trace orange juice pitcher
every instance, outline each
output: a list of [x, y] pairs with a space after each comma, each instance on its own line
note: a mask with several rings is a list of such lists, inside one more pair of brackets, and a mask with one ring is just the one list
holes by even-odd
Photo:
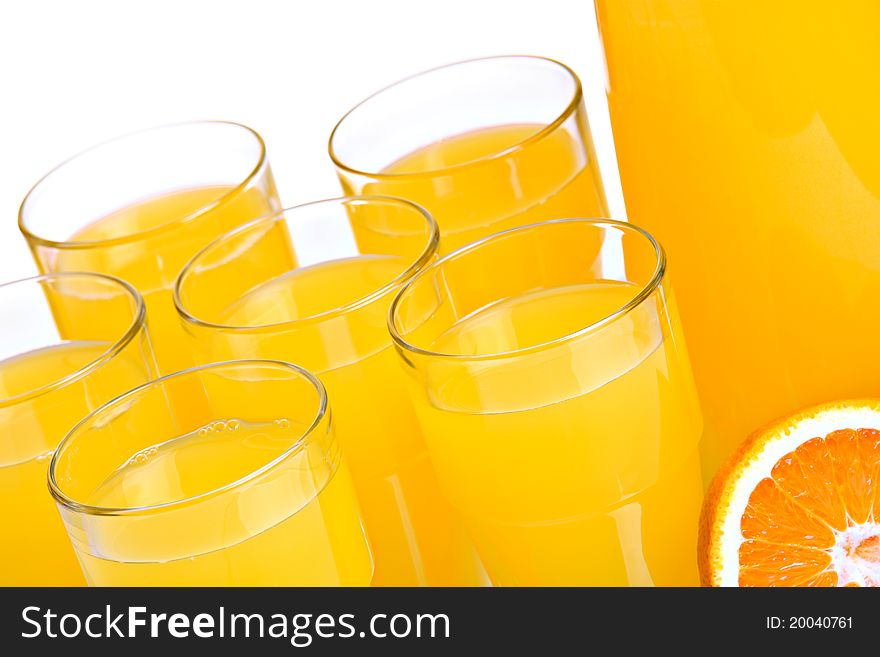
[[880, 86], [875, 84], [880, 56], [880, 4], [864, 0], [840, 4], [717, 0], [596, 0], [597, 14], [608, 68], [608, 99], [628, 217], [653, 233], [664, 244], [675, 269], [678, 298], [706, 420], [703, 463], [707, 475], [753, 430], [781, 414], [821, 401], [880, 394], [880, 342], [876, 337], [876, 303], [880, 288], [880, 164]]

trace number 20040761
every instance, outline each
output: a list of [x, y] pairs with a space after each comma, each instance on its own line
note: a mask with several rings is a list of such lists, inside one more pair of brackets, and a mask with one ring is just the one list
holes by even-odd
[[822, 616], [813, 617], [811, 616], [793, 616], [786, 618], [774, 616], [768, 616], [766, 619], [766, 629], [853, 629], [852, 617]]

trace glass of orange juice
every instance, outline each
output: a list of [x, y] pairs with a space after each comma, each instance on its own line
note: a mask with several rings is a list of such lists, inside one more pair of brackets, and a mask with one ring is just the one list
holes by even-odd
[[[254, 360], [219, 363], [169, 375], [137, 388], [98, 409], [77, 425], [60, 444], [49, 466], [49, 485], [89, 584], [105, 586], [289, 586], [368, 585], [372, 576], [372, 564], [350, 478], [333, 433], [326, 393], [315, 377], [291, 363]], [[191, 413], [182, 419], [167, 402], [197, 385], [210, 401], [199, 418]]]
[[569, 219], [549, 221], [505, 231], [462, 248], [422, 270], [401, 291], [391, 306], [390, 326], [442, 490], [462, 514], [493, 582], [499, 585], [697, 585], [696, 541], [702, 486], [698, 454], [702, 421], [662, 249], [648, 234], [633, 225], [606, 220]]
[[688, 0], [596, 1], [609, 78], [608, 99], [628, 215], [661, 239], [677, 269], [677, 288], [706, 421], [705, 471], [708, 476], [754, 429], [808, 405], [839, 399], [880, 395], [880, 378], [874, 365], [880, 361], [874, 309], [880, 290], [880, 157], [880, 87], [876, 84], [880, 47], [880, 4], [867, 0], [856, 0], [831, 7], [823, 3], [753, 2]]
[[329, 150], [346, 194], [384, 194], [406, 198], [423, 205], [436, 219], [441, 229], [441, 251], [446, 252], [503, 229], [555, 218], [577, 216], [606, 217], [608, 212], [584, 106], [581, 84], [574, 72], [559, 62], [538, 57], [506, 56], [467, 61], [434, 69], [400, 81], [363, 101], [341, 119], [330, 137]]
[[183, 338], [171, 298], [171, 286], [184, 263], [211, 240], [238, 225], [280, 207], [262, 138], [248, 127], [226, 122], [193, 122], [148, 129], [106, 142], [65, 162], [41, 179], [23, 200], [18, 220], [41, 272], [96, 271], [120, 277], [135, 286], [145, 299], [157, 360], [163, 374], [190, 366], [187, 350], [180, 347]]
[[[115, 278], [95, 273], [50, 274], [0, 285], [0, 435], [0, 498], [6, 501], [5, 516], [0, 535], [0, 585], [33, 586], [83, 585], [84, 579], [46, 485], [49, 458], [60, 441], [75, 424], [101, 404], [152, 378], [156, 370], [146, 329], [143, 299], [131, 286]], [[83, 320], [100, 316], [101, 322]]]
[[376, 196], [325, 200], [290, 209], [244, 225], [205, 248], [182, 270], [174, 297], [199, 362], [238, 358], [273, 358], [299, 363], [319, 376], [330, 394], [340, 441], [351, 470], [376, 566], [374, 585], [472, 585], [485, 583], [484, 573], [459, 516], [442, 497], [387, 333], [386, 318], [392, 296], [424, 265], [435, 258], [438, 239], [437, 225], [421, 207], [403, 200]]

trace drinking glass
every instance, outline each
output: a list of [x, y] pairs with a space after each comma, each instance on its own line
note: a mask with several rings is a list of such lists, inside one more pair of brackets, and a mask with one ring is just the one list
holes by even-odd
[[569, 219], [544, 222], [503, 232], [466, 246], [422, 270], [403, 288], [392, 304], [389, 325], [443, 492], [461, 512], [493, 582], [499, 585], [697, 585], [696, 540], [702, 489], [698, 452], [702, 421], [662, 248], [646, 233], [633, 225], [606, 220]]
[[[232, 228], [280, 207], [262, 138], [247, 126], [224, 122], [192, 122], [144, 130], [103, 143], [63, 163], [38, 182], [22, 202], [18, 222], [41, 272], [94, 271], [118, 276], [134, 285], [145, 299], [156, 356], [163, 374], [191, 366], [171, 298], [171, 287], [183, 264], [203, 246]], [[99, 315], [91, 315], [95, 322], [102, 321]]]
[[[103, 586], [256, 586], [367, 585], [373, 575], [370, 554], [363, 533], [350, 478], [335, 440], [325, 390], [311, 374], [286, 362], [253, 360], [218, 363], [169, 375], [124, 394], [87, 416], [64, 439], [50, 462], [49, 485], [89, 584]], [[209, 403], [196, 414], [178, 415], [167, 401], [194, 387], [202, 389]]]
[[376, 565], [375, 585], [467, 585], [484, 583], [484, 574], [459, 517], [443, 499], [409, 400], [385, 324], [390, 301], [404, 283], [436, 256], [437, 226], [423, 209], [407, 201], [381, 197], [331, 199], [301, 206], [249, 223], [209, 245], [184, 268], [176, 287], [176, 302], [198, 362], [237, 358], [277, 358], [301, 364], [322, 378], [332, 400], [340, 443], [350, 466]]
[[424, 206], [436, 219], [441, 229], [441, 251], [447, 252], [491, 233], [547, 219], [576, 216], [608, 216], [608, 211], [589, 128], [580, 81], [572, 70], [558, 62], [540, 57], [506, 56], [467, 61], [430, 70], [401, 81], [364, 100], [341, 119], [330, 136], [329, 151], [346, 194], [384, 194], [406, 198]]
[[0, 498], [6, 501], [6, 515], [0, 535], [0, 585], [33, 586], [83, 585], [84, 579], [46, 486], [49, 459], [59, 442], [76, 423], [103, 403], [155, 376], [155, 365], [147, 333], [143, 300], [131, 286], [113, 277], [84, 273], [45, 274], [0, 285], [0, 435]]

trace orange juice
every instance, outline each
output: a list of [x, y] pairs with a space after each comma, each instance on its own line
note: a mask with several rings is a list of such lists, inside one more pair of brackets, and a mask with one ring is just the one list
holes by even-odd
[[[238, 299], [216, 317], [221, 325], [256, 328], [239, 335], [221, 331], [197, 334], [193, 345], [202, 360], [221, 360], [246, 357], [285, 359], [301, 364], [318, 374], [328, 391], [341, 444], [349, 464], [375, 561], [375, 585], [475, 585], [485, 583], [483, 572], [459, 518], [442, 497], [385, 328], [389, 291], [351, 311], [335, 312], [391, 283], [409, 267], [412, 257], [366, 254], [303, 266], [274, 277], [268, 274], [276, 265], [268, 265], [266, 280]], [[247, 275], [256, 279], [253, 268]]]
[[[428, 364], [413, 380], [417, 412], [444, 490], [463, 515], [494, 583], [506, 585], [697, 585], [696, 536], [702, 489], [697, 449], [702, 427], [685, 355], [680, 352], [678, 320], [662, 321], [656, 294], [595, 338], [603, 343], [575, 342], [561, 354], [552, 348], [544, 355], [500, 357], [463, 364]], [[615, 312], [633, 299], [640, 288], [629, 283], [609, 281], [542, 289], [498, 301], [458, 321], [431, 343], [430, 351], [467, 357], [485, 354], [511, 354], [577, 331]]]
[[29, 397], [30, 393], [60, 381], [107, 354], [111, 343], [75, 341], [38, 349], [0, 361], [0, 458], [0, 498], [7, 501], [4, 522], [6, 529], [0, 542], [0, 585], [43, 586], [83, 585], [84, 579], [47, 487], [48, 460], [58, 443], [75, 424], [99, 404], [147, 380], [150, 372], [126, 355], [118, 355], [88, 374], [45, 393]]
[[[144, 297], [154, 349], [160, 370], [164, 373], [180, 370], [192, 364], [171, 298], [171, 288], [181, 268], [194, 253], [219, 235], [274, 208], [275, 200], [256, 187], [233, 194], [230, 187], [207, 187], [183, 190], [145, 200], [119, 210], [84, 227], [71, 236], [68, 242], [81, 245], [45, 253], [40, 262], [42, 269], [50, 271], [95, 271], [114, 275], [134, 285]], [[102, 322], [98, 314], [91, 321]]]
[[549, 219], [569, 217], [606, 217], [608, 212], [589, 128], [581, 84], [576, 74], [562, 63], [545, 58], [526, 56], [500, 56], [475, 59], [442, 66], [410, 76], [373, 94], [351, 109], [335, 126], [327, 146], [346, 194], [383, 194], [407, 199], [423, 206], [435, 218], [440, 230], [442, 254], [502, 230]]
[[[95, 522], [90, 529], [73, 528], [74, 544], [90, 584], [105, 586], [256, 586], [365, 585], [370, 582], [372, 566], [355, 506], [351, 482], [344, 464], [338, 462], [338, 451], [328, 457], [306, 447], [284, 464], [285, 475], [263, 483], [261, 489], [246, 489], [233, 493], [223, 504], [232, 512], [223, 514], [222, 530], [215, 527], [216, 516], [173, 511], [148, 522], [126, 517], [114, 524]], [[202, 495], [239, 480], [280, 456], [308, 427], [286, 418], [251, 423], [233, 417], [212, 422], [198, 429], [143, 449], [118, 466], [84, 501], [93, 506], [115, 508], [147, 507]], [[88, 532], [88, 541], [76, 539], [80, 531]], [[193, 524], [202, 529], [200, 535], [193, 537]]]
[[872, 365], [880, 361], [873, 309], [880, 290], [880, 247], [874, 223], [880, 219], [880, 122], [880, 87], [874, 83], [880, 51], [880, 4], [865, 0], [829, 5], [825, 3], [682, 0], [596, 1], [608, 69], [610, 111], [628, 217], [652, 231], [667, 249], [676, 274], [681, 310], [707, 423], [703, 465], [708, 475], [748, 434], [774, 418], [817, 402], [879, 394], [880, 378]]
[[[373, 569], [352, 486], [336, 439], [325, 390], [311, 374], [287, 362], [242, 360], [194, 368], [152, 381], [112, 400], [85, 418], [58, 447], [49, 466], [49, 485], [88, 582], [95, 585], [240, 586], [298, 586], [369, 585]], [[202, 390], [204, 404], [179, 414], [173, 402], [190, 389]]]
[[582, 127], [579, 137], [561, 128], [534, 140], [546, 128], [538, 124], [518, 124], [491, 127], [453, 136], [424, 147], [399, 159], [377, 174], [375, 181], [358, 186], [342, 175], [343, 186], [347, 194], [383, 194], [405, 198], [424, 206], [436, 219], [441, 229], [441, 247], [446, 252], [498, 231], [547, 219], [566, 217], [606, 217], [608, 211], [588, 131]]

